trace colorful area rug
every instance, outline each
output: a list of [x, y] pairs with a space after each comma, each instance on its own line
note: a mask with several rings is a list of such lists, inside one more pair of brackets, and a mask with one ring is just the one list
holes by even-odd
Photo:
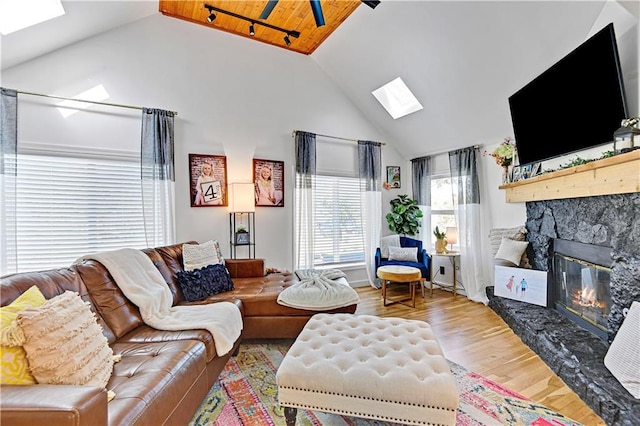
[[[277, 405], [277, 389], [275, 374], [284, 356], [292, 343], [292, 340], [271, 340], [242, 343], [238, 357], [232, 357], [191, 421], [189, 426], [239, 426], [286, 425], [283, 410]], [[579, 424], [496, 383], [468, 370], [453, 362], [449, 362], [460, 393], [460, 405], [457, 415], [457, 426], [478, 425], [574, 426]], [[395, 424], [373, 420], [350, 417], [316, 411], [298, 410], [297, 425], [304, 426], [314, 425], [349, 426], [390, 426]]]

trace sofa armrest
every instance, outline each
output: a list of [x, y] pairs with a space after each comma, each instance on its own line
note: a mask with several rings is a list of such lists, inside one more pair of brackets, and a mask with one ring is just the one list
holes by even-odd
[[1, 397], [0, 402], [0, 424], [13, 425], [13, 426], [43, 424], [48, 426], [67, 425], [85, 426], [107, 425], [107, 390], [98, 387], [61, 385], [39, 385], [4, 385], [0, 386]]
[[261, 277], [265, 276], [265, 272], [264, 259], [225, 259], [226, 266], [232, 278], [246, 278]]
[[427, 280], [430, 280], [430, 261], [431, 259], [426, 250], [427, 249], [422, 249], [421, 253], [420, 251], [421, 256], [418, 256], [422, 258], [418, 260], [422, 263], [425, 267], [429, 274], [428, 276], [423, 278], [427, 278]]
[[375, 258], [375, 270], [376, 272], [379, 266], [380, 266], [381, 258], [381, 249], [379, 248], [376, 249]]

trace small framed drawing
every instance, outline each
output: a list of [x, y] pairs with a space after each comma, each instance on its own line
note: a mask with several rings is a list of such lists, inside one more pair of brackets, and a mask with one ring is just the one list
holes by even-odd
[[387, 183], [389, 183], [391, 188], [401, 188], [401, 170], [399, 166], [388, 166], [387, 169]]
[[250, 243], [250, 234], [247, 232], [236, 232], [236, 244], [239, 245], [245, 245]]
[[255, 206], [268, 207], [284, 207], [284, 162], [271, 160], [257, 159], [253, 159], [253, 173], [255, 196]]
[[547, 271], [540, 271], [531, 269], [500, 266], [495, 265], [495, 287], [494, 291], [496, 296], [498, 296], [546, 307], [547, 305]]
[[521, 166], [513, 166], [512, 175], [512, 181], [515, 182], [521, 180]]
[[542, 174], [542, 168], [541, 170], [542, 164], [541, 162], [538, 162], [533, 164], [531, 173], [531, 177], [537, 176], [541, 174]]
[[227, 169], [226, 156], [199, 154], [189, 154], [190, 188], [190, 193], [191, 207], [214, 207], [227, 206]]
[[521, 179], [527, 179], [531, 177], [532, 168], [532, 164], [526, 164], [528, 165], [521, 166]]

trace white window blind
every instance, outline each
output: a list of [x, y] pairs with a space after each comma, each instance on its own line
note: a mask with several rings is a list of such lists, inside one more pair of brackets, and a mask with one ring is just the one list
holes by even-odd
[[361, 210], [359, 179], [353, 177], [316, 175], [316, 188], [314, 194], [314, 221], [315, 225], [314, 236], [314, 266], [360, 263], [364, 263], [364, 242], [362, 234], [360, 208]]
[[139, 248], [146, 247], [142, 209], [139, 159], [127, 159], [81, 158], [66, 156], [19, 154], [18, 161], [16, 212], [17, 224], [17, 246], [14, 252], [9, 252], [10, 264], [17, 264], [17, 272], [68, 266], [79, 256], [89, 253], [126, 247]]

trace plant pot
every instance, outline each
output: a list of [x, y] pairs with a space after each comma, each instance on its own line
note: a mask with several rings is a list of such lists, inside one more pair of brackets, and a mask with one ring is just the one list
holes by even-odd
[[437, 239], [435, 243], [435, 245], [436, 253], [441, 254], [447, 252], [446, 247], [448, 243], [445, 237], [442, 239]]

